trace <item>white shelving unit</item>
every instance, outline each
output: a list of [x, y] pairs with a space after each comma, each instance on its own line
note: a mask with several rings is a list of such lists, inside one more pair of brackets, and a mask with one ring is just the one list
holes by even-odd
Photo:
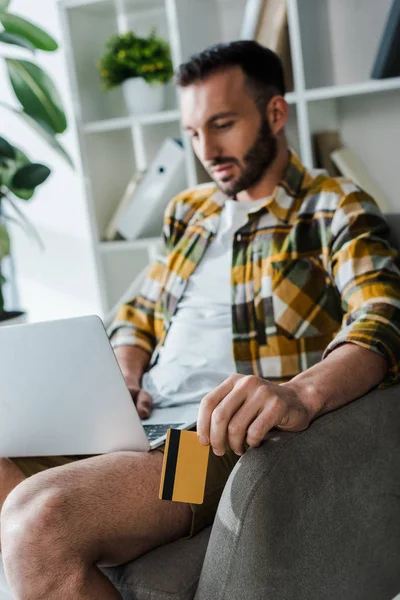
[[[159, 238], [109, 242], [102, 241], [103, 232], [134, 170], [145, 168], [151, 162], [165, 136], [182, 137], [185, 146], [187, 186], [192, 186], [207, 180], [181, 129], [176, 90], [168, 86], [166, 111], [132, 117], [127, 114], [120, 90], [105, 93], [101, 88], [96, 63], [103, 53], [105, 41], [114, 33], [132, 30], [141, 35], [156, 27], [157, 33], [169, 41], [175, 67], [195, 52], [213, 43], [239, 39], [246, 0], [58, 0], [74, 106], [81, 160], [100, 289], [104, 313], [117, 301], [137, 273], [155, 256], [159, 243]], [[289, 141], [308, 168], [314, 166], [312, 135], [317, 130], [339, 129], [344, 142], [355, 151], [367, 165], [387, 196], [394, 212], [400, 208], [396, 168], [400, 135], [400, 78], [372, 81], [369, 76], [392, 0], [291, 0], [287, 1], [295, 89], [286, 95], [291, 114], [287, 129]]]

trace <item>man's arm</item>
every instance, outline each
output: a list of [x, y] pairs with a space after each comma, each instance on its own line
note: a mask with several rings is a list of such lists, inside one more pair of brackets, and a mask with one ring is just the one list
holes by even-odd
[[151, 356], [149, 353], [138, 347], [130, 345], [122, 345], [113, 349], [125, 380], [128, 388], [135, 403], [140, 417], [147, 418], [151, 415], [152, 399], [147, 392], [141, 389], [141, 382], [143, 374], [147, 370]]
[[375, 352], [349, 343], [337, 347], [321, 362], [296, 376], [289, 383], [277, 384], [255, 376], [233, 375], [204, 397], [200, 407], [197, 425], [197, 433], [202, 444], [210, 443], [216, 455], [224, 455], [227, 444], [237, 455], [242, 455], [247, 446], [258, 446], [273, 427], [288, 431], [304, 431], [316, 417], [344, 405], [361, 396], [380, 383], [387, 373], [387, 363], [384, 357]]
[[348, 193], [343, 195], [335, 211], [331, 224], [330, 260], [331, 274], [341, 298], [343, 314], [342, 327], [326, 349], [323, 355], [325, 361], [331, 352], [345, 343], [351, 343], [379, 354], [386, 358], [388, 368], [380, 387], [385, 387], [391, 385], [400, 379], [400, 268], [399, 253], [390, 243], [390, 232], [387, 222], [371, 197], [355, 186], [347, 187]]
[[227, 443], [238, 454], [243, 454], [246, 442], [249, 446], [257, 446], [272, 427], [295, 431], [305, 430], [314, 418], [351, 401], [378, 385], [383, 386], [391, 385], [400, 379], [400, 273], [397, 265], [398, 254], [388, 241], [389, 228], [373, 200], [363, 192], [352, 185], [352, 191], [342, 197], [331, 224], [331, 273], [341, 297], [344, 315], [342, 328], [325, 350], [322, 361], [281, 386], [254, 376], [234, 375], [204, 397], [200, 406], [197, 430], [201, 443], [210, 442], [216, 454], [223, 455]]
[[190, 202], [185, 202], [186, 195], [190, 197], [190, 191], [186, 191], [174, 197], [167, 206], [164, 215], [162, 234], [163, 246], [157, 258], [149, 268], [139, 293], [131, 300], [120, 307], [112, 323], [106, 330], [113, 348], [130, 345], [140, 348], [151, 355], [155, 348], [163, 328], [163, 318], [161, 314], [156, 314], [156, 306], [168, 277], [168, 256], [177, 242], [184, 228], [181, 216], [190, 209]]
[[308, 409], [312, 420], [318, 416], [338, 408], [365, 394], [380, 383], [384, 379], [388, 367], [386, 359], [382, 355], [351, 343], [346, 343], [337, 347], [324, 360], [296, 376], [282, 386], [295, 392]]

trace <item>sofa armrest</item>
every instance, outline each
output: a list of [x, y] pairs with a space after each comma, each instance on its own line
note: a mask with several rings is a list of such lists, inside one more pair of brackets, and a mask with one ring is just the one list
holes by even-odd
[[293, 433], [272, 431], [261, 446], [247, 451], [237, 464], [226, 485], [214, 523], [196, 595], [196, 600], [361, 600], [392, 600], [400, 590], [400, 385], [382, 390], [375, 390], [346, 406], [319, 418], [305, 432]]

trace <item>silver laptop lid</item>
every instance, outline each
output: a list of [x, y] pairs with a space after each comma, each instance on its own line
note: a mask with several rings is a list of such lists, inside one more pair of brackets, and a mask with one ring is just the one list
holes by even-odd
[[0, 400], [0, 456], [31, 456], [77, 454], [94, 454], [122, 450], [149, 450], [149, 445], [100, 317], [88, 316], [0, 328], [0, 361], [1, 377]]

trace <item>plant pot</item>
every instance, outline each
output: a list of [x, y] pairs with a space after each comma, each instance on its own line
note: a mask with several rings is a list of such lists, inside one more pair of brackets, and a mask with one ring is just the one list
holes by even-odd
[[23, 324], [27, 322], [27, 313], [20, 311], [4, 311], [0, 313], [0, 326], [6, 326], [19, 324]]
[[132, 115], [144, 113], [160, 112], [164, 107], [165, 84], [148, 84], [142, 77], [136, 77], [134, 78], [129, 78], [122, 83], [122, 87], [126, 105], [129, 112]]

